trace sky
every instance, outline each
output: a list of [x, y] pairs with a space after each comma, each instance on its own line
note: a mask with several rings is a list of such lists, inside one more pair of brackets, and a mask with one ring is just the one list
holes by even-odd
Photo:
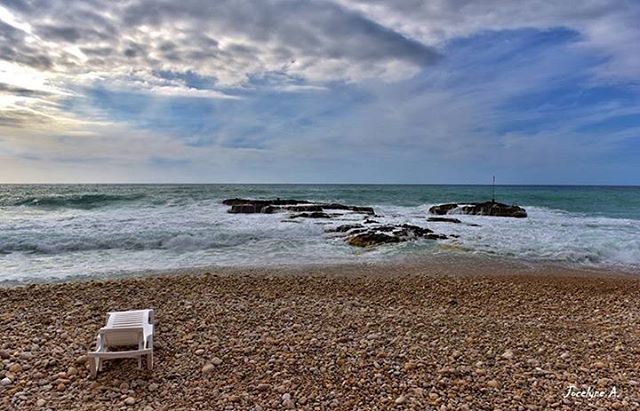
[[635, 0], [531, 1], [474, 0], [228, 0], [120, 0], [116, 1], [0, 0], [0, 183], [142, 182], [177, 183], [393, 183], [475, 184], [490, 183], [493, 175], [503, 184], [640, 184], [640, 2]]

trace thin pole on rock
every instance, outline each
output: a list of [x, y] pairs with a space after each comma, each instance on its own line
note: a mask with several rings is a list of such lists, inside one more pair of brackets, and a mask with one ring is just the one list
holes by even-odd
[[495, 203], [495, 176], [493, 176], [492, 193], [492, 203]]

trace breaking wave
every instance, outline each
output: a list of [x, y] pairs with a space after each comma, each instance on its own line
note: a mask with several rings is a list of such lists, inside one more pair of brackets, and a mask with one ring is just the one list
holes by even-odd
[[7, 198], [0, 200], [0, 206], [19, 206], [49, 208], [66, 208], [89, 209], [106, 206], [115, 203], [120, 203], [140, 200], [146, 196], [139, 194], [117, 195], [103, 194], [87, 193], [85, 194], [53, 194], [37, 196], [30, 196], [19, 198]]
[[[638, 191], [610, 189], [605, 198], [612, 204], [604, 215], [598, 199], [605, 196], [594, 188], [580, 189], [554, 188], [542, 194], [537, 189], [519, 188], [518, 199], [530, 197], [522, 203], [530, 217], [521, 219], [488, 217], [457, 214], [458, 224], [427, 221], [429, 207], [446, 199], [456, 199], [462, 191], [479, 189], [454, 187], [413, 187], [289, 186], [123, 186], [46, 186], [0, 187], [0, 264], [0, 280], [26, 280], [32, 278], [106, 274], [218, 265], [237, 266], [375, 261], [436, 253], [467, 253], [593, 267], [618, 267], [636, 272], [640, 269], [640, 210]], [[222, 198], [243, 197], [272, 198], [285, 195], [322, 201], [336, 201], [374, 207], [377, 221], [383, 224], [411, 224], [458, 237], [436, 242], [426, 240], [380, 247], [374, 250], [354, 249], [337, 236], [325, 233], [328, 228], [361, 222], [361, 216], [347, 214], [324, 221], [313, 219], [286, 220], [286, 214], [229, 214], [221, 202]], [[577, 190], [574, 198], [550, 201], [560, 195], [568, 196]], [[482, 193], [473, 191], [464, 200], [482, 197]]]

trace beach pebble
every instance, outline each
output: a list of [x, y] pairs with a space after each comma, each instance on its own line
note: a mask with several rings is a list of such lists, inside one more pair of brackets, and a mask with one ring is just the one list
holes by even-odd
[[406, 397], [404, 395], [400, 395], [402, 396], [397, 397], [394, 402], [398, 405], [404, 404], [406, 401]]
[[29, 360], [33, 358], [33, 354], [31, 352], [27, 351], [20, 353], [20, 358], [24, 360]]
[[217, 366], [218, 365], [222, 364], [222, 360], [220, 358], [216, 357], [212, 358], [211, 362], [212, 364]]
[[206, 374], [211, 372], [214, 371], [215, 367], [213, 364], [209, 363], [206, 363], [202, 368], [202, 372]]
[[496, 388], [499, 387], [499, 382], [494, 379], [493, 380], [489, 380], [486, 385], [492, 388]]
[[0, 381], [0, 385], [4, 386], [8, 385], [12, 383], [12, 380], [10, 378], [6, 377], [1, 380]]
[[36, 406], [39, 407], [44, 407], [46, 404], [46, 400], [42, 399], [38, 399], [36, 402]]
[[196, 351], [195, 349], [195, 354], [198, 355], [202, 355], [206, 352], [205, 351], [204, 349], [197, 349]]
[[81, 365], [86, 364], [88, 360], [88, 356], [83, 354], [83, 355], [78, 356], [75, 360], [75, 362], [77, 365]]
[[131, 397], [127, 397], [124, 401], [125, 404], [128, 405], [134, 405], [136, 402], [135, 398]]
[[157, 383], [151, 383], [147, 388], [148, 390], [152, 392], [157, 390], [159, 386]]
[[501, 355], [502, 358], [507, 359], [512, 359], [514, 356], [514, 354], [512, 350], [508, 349]]

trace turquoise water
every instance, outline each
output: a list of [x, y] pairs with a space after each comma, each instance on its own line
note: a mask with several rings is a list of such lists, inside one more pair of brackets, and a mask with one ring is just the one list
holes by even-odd
[[[633, 270], [640, 266], [640, 187], [495, 186], [496, 201], [524, 206], [530, 214], [528, 219], [495, 218], [478, 216], [457, 216], [480, 226], [427, 223], [428, 207], [437, 203], [484, 201], [492, 197], [492, 186], [354, 185], [0, 185], [0, 280], [24, 280], [98, 275], [201, 266], [354, 262], [398, 258], [411, 254], [454, 253], [501, 256], [574, 265], [605, 267], [613, 266]], [[220, 200], [233, 197], [264, 198], [289, 198], [373, 206], [382, 222], [409, 223], [428, 227], [445, 234], [457, 234], [459, 239], [436, 243], [432, 241], [386, 246], [370, 251], [354, 249], [324, 231], [331, 226], [358, 220], [360, 216], [344, 215], [326, 226], [317, 221], [303, 221], [298, 224], [284, 223], [282, 215], [230, 215]]]

